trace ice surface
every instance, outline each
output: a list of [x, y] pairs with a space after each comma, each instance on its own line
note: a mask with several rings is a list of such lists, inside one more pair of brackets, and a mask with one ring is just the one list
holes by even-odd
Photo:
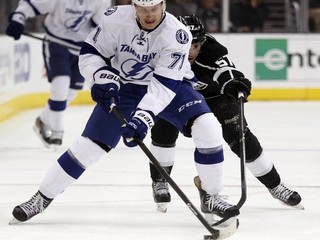
[[[33, 132], [32, 127], [40, 109], [26, 111], [21, 113], [0, 125], [0, 240], [98, 240], [102, 239], [119, 240], [127, 239], [142, 240], [201, 240], [208, 232], [171, 188], [172, 201], [169, 205], [167, 213], [156, 212], [156, 207], [153, 202], [149, 175], [148, 160], [139, 148], [126, 148], [121, 142], [118, 148], [90, 167], [76, 183], [56, 198], [46, 211], [27, 222], [19, 225], [8, 225], [13, 207], [29, 199], [38, 190], [38, 185], [51, 165], [68, 147], [81, 132], [88, 116], [92, 110], [92, 106], [69, 107], [66, 117], [66, 128], [63, 146], [56, 151], [45, 149], [40, 141]], [[263, 186], [247, 171], [248, 196], [239, 216], [240, 224], [238, 231], [228, 239], [253, 240], [316, 240], [320, 238], [320, 102], [250, 102], [245, 105], [246, 116], [251, 129], [259, 139], [267, 154], [271, 157], [285, 184], [299, 192], [302, 196], [305, 210], [299, 210], [287, 207], [275, 200]], [[180, 136], [177, 145], [177, 160], [171, 176], [194, 204], [199, 207], [198, 191], [193, 185], [193, 178], [196, 174], [193, 158], [193, 141]], [[225, 164], [224, 173], [225, 187], [223, 193], [229, 196], [229, 202], [236, 203], [240, 198], [239, 160], [225, 145]], [[148, 135], [144, 143], [148, 146], [150, 141]]]

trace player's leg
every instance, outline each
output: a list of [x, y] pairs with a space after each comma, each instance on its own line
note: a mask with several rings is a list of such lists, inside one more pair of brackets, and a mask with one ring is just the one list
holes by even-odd
[[70, 76], [59, 76], [54, 78], [53, 78], [51, 83], [50, 90], [50, 96], [48, 102], [49, 110], [50, 126], [52, 133], [50, 137], [50, 144], [55, 145], [62, 145], [62, 141], [65, 128], [64, 124], [65, 112], [67, 107], [68, 93], [69, 95]]
[[196, 118], [193, 122], [189, 122], [191, 129], [191, 135], [194, 141], [196, 147], [194, 155], [194, 159], [199, 176], [194, 179], [195, 184], [199, 191], [201, 202], [201, 211], [207, 214], [212, 214], [212, 213], [221, 217], [230, 216], [230, 217], [239, 215], [239, 211], [236, 206], [228, 203], [219, 195], [223, 188], [223, 172], [222, 170], [224, 158], [222, 144], [222, 134], [220, 125], [212, 113], [206, 113]]
[[89, 166], [101, 158], [105, 152], [101, 147], [89, 139], [87, 138], [81, 137], [72, 144], [69, 150], [64, 153], [52, 166], [47, 173], [35, 195], [29, 200], [15, 207], [12, 212], [14, 219], [11, 223], [23, 222], [28, 220], [45, 210], [53, 200], [53, 199], [76, 181]]
[[70, 54], [67, 49], [53, 44], [45, 43], [43, 45], [43, 55], [44, 57], [48, 80], [50, 83], [50, 95], [46, 105], [36, 120], [34, 129], [47, 148], [56, 145], [61, 145], [64, 129], [64, 116], [67, 105], [70, 84], [71, 82], [71, 73], [72, 69], [71, 62], [72, 56], [77, 57]]
[[[192, 137], [195, 145], [194, 159], [199, 177], [199, 181], [195, 181], [199, 190], [201, 202], [201, 210], [206, 213], [216, 214], [222, 217], [227, 216], [235, 216], [239, 214], [239, 210], [233, 205], [228, 203], [221, 198], [219, 194], [223, 188], [223, 180], [222, 167], [224, 159], [222, 144], [222, 132], [220, 124], [211, 112], [204, 99], [199, 93], [192, 89], [188, 83], [186, 83], [181, 85], [179, 92], [168, 107], [159, 116], [175, 125], [185, 136]], [[171, 113], [174, 113], [171, 116], [165, 114], [167, 110]]]
[[[272, 195], [274, 197], [278, 199], [282, 202], [290, 206], [295, 206], [299, 204], [301, 200], [300, 194], [286, 187], [281, 181], [281, 179], [273, 163], [264, 151], [255, 135], [251, 132], [246, 123], [245, 124], [245, 134], [246, 140], [245, 144], [246, 150], [246, 165], [253, 175], [264, 185], [265, 185]], [[224, 96], [220, 97], [207, 100], [209, 106], [218, 119], [222, 126], [224, 139], [229, 145], [232, 151], [240, 157], [239, 129], [238, 127], [239, 111], [239, 107], [237, 102]]]
[[[170, 174], [174, 163], [175, 153], [175, 143], [179, 133], [178, 129], [173, 125], [159, 117], [155, 125], [151, 130], [151, 137], [152, 141], [151, 143], [150, 150], [163, 168]], [[162, 212], [166, 212], [167, 208], [167, 203], [171, 201], [171, 197], [168, 183], [152, 163], [150, 161], [150, 174], [152, 181], [152, 188], [153, 196], [154, 200], [157, 205], [157, 210]]]
[[[92, 113], [89, 118], [82, 134], [63, 155], [58, 158], [57, 162], [51, 167], [40, 185], [39, 190], [30, 200], [15, 207], [12, 213], [14, 217], [11, 223], [23, 222], [42, 212], [52, 201], [57, 195], [61, 193], [83, 174], [83, 172], [91, 165], [100, 159], [105, 152], [109, 152], [113, 148], [115, 148], [119, 141], [121, 136], [120, 132], [121, 124], [115, 115], [111, 112], [106, 111], [105, 106], [101, 106], [97, 103]], [[132, 112], [136, 109], [137, 105], [147, 90], [148, 87], [129, 84], [124, 85], [122, 84], [120, 93], [121, 101], [117, 106], [123, 114], [125, 118], [128, 118]]]
[[[62, 84], [61, 80], [60, 86], [56, 83], [58, 78], [62, 78], [62, 76], [56, 77], [52, 80], [51, 87], [51, 93], [50, 102], [58, 107], [63, 101], [64, 106], [59, 109], [54, 109], [54, 105], [50, 107], [49, 112], [50, 120], [50, 124], [52, 133], [50, 137], [50, 141], [51, 145], [62, 145], [63, 134], [65, 129], [64, 125], [64, 121], [66, 110], [69, 104], [75, 99], [77, 95], [77, 91], [82, 90], [84, 82], [84, 78], [80, 75], [78, 64], [78, 56], [69, 54], [69, 64], [71, 73], [70, 76], [63, 76], [64, 77], [68, 77], [68, 82], [65, 78]], [[53, 102], [55, 98], [56, 102]], [[69, 85], [65, 84], [69, 83]]]
[[61, 193], [80, 177], [87, 168], [97, 161], [106, 153], [116, 146], [120, 138], [120, 123], [112, 113], [107, 113], [103, 108], [98, 105], [97, 104], [88, 121], [85, 129], [81, 137], [78, 138], [64, 154], [62, 154], [49, 170], [40, 185], [39, 190], [31, 199], [15, 207], [12, 213], [14, 217], [13, 223], [26, 221], [45, 210], [55, 197]]
[[[82, 90], [84, 82], [84, 78], [81, 75], [79, 71], [78, 61], [79, 57], [75, 55], [69, 54], [69, 64], [71, 73], [69, 77], [69, 85], [59, 86], [55, 86], [54, 82], [57, 80], [53, 80], [51, 84], [51, 95], [50, 99], [56, 99], [60, 95], [59, 99], [57, 101], [61, 101], [67, 104], [64, 107], [57, 111], [54, 111], [52, 107], [50, 107], [50, 124], [52, 132], [50, 139], [51, 145], [61, 145], [64, 131], [65, 127], [64, 126], [64, 121], [65, 115], [67, 108], [71, 102], [75, 99], [77, 95], [77, 91]], [[54, 92], [58, 89], [63, 89], [59, 94]], [[66, 84], [66, 81], [61, 85]], [[55, 95], [55, 97], [52, 96]]]

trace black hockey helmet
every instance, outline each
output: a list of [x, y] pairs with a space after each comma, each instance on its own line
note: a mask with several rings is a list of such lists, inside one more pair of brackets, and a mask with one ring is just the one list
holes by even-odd
[[201, 42], [205, 40], [205, 30], [204, 26], [196, 15], [192, 14], [193, 15], [179, 16], [178, 15], [178, 20], [188, 27], [188, 28], [192, 34], [193, 38], [192, 43], [194, 43]]

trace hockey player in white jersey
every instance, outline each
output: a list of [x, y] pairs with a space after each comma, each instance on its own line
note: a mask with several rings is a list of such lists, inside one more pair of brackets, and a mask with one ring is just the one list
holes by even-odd
[[[205, 197], [201, 197], [202, 203], [208, 209], [215, 212], [219, 209], [219, 215], [225, 217], [236, 217], [239, 213], [239, 209], [235, 206], [215, 197], [223, 189], [222, 166], [224, 159], [222, 145], [222, 133], [220, 125], [210, 110], [201, 94], [194, 90], [190, 82], [195, 80], [188, 61], [188, 53], [191, 45], [192, 37], [191, 32], [171, 14], [165, 12], [165, 0], [132, 0], [133, 5], [116, 6], [107, 10], [98, 26], [87, 38], [81, 50], [79, 64], [81, 73], [89, 83], [93, 100], [97, 102], [82, 134], [58, 160], [48, 172], [40, 185], [39, 190], [30, 200], [15, 207], [13, 211], [14, 221], [26, 221], [43, 211], [53, 200], [83, 174], [88, 167], [97, 161], [107, 152], [116, 147], [121, 137], [127, 146], [132, 147], [138, 145], [133, 139], [138, 139], [142, 141], [159, 116], [177, 127], [181, 133], [188, 137], [192, 137], [195, 145], [194, 156], [195, 165], [201, 182], [199, 187]], [[110, 110], [110, 105], [114, 98], [117, 103], [118, 108], [129, 122], [122, 126], [115, 115]], [[130, 161], [129, 158], [122, 161]]]
[[[105, 9], [111, 5], [111, 1], [99, 0], [27, 0], [20, 0], [17, 9], [10, 16], [6, 34], [18, 41], [23, 33], [26, 20], [35, 16], [47, 14], [45, 21], [45, 33], [44, 37], [47, 41], [43, 42], [43, 56], [47, 73], [48, 80], [50, 83], [50, 95], [46, 105], [35, 122], [34, 130], [47, 148], [62, 144], [64, 128], [64, 114], [68, 104], [76, 97], [77, 90], [82, 90], [84, 80], [79, 72], [78, 63], [78, 57], [79, 51], [75, 50], [81, 46], [87, 36], [98, 23], [103, 12], [102, 10]], [[61, 46], [53, 43], [57, 43], [67, 47]], [[73, 49], [67, 49], [68, 46]]]

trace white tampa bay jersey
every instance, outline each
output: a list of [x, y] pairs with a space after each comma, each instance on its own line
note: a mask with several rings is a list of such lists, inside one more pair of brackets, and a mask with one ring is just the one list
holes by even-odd
[[170, 103], [184, 78], [192, 79], [194, 75], [190, 68], [188, 60], [188, 55], [191, 44], [192, 36], [187, 27], [180, 22], [172, 15], [166, 12], [162, 21], [153, 31], [145, 31], [140, 28], [136, 20], [135, 9], [132, 5], [110, 7], [104, 14], [98, 27], [88, 37], [80, 52], [80, 59], [79, 64], [81, 73], [89, 83], [90, 87], [94, 83], [93, 74], [99, 69], [106, 66], [106, 59], [110, 59], [110, 65], [118, 71], [123, 83], [131, 83], [141, 85], [148, 85], [148, 92], [141, 101], [138, 107], [145, 110], [151, 110], [154, 114], [158, 114]]
[[111, 4], [111, 0], [38, 0], [20, 0], [17, 8], [15, 12], [21, 12], [26, 18], [34, 17], [37, 15], [42, 15], [47, 14], [45, 21], [46, 34], [46, 38], [50, 39], [57, 42], [63, 42], [63, 44], [70, 44], [80, 46], [94, 26], [93, 23], [98, 24], [100, 20], [101, 15]]

